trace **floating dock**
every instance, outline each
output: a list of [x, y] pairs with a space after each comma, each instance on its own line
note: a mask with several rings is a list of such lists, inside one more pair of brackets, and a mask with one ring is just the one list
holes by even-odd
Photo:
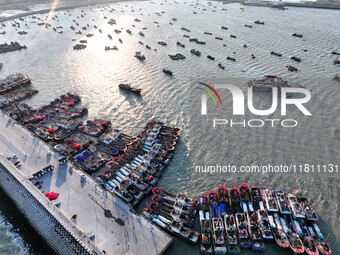
[[[74, 254], [141, 254], [162, 254], [172, 242], [172, 238], [166, 233], [156, 227], [144, 217], [133, 212], [129, 206], [111, 193], [101, 188], [98, 183], [87, 175], [85, 180], [81, 178], [83, 172], [75, 168], [68, 162], [59, 162], [61, 156], [40, 139], [32, 135], [28, 130], [17, 124], [6, 115], [0, 112], [0, 185], [13, 200], [39, 234], [41, 234], [56, 252], [63, 255]], [[44, 175], [37, 177], [43, 182], [39, 190], [33, 183], [36, 179], [32, 179], [33, 174], [49, 166], [53, 166]], [[59, 193], [58, 199], [50, 202], [43, 194], [50, 191]], [[21, 162], [14, 167], [14, 162]], [[13, 158], [14, 154], [18, 158]]]

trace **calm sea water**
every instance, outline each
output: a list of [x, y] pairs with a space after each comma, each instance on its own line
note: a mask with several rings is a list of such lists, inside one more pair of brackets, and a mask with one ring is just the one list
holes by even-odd
[[[182, 128], [181, 139], [177, 145], [175, 156], [159, 184], [171, 192], [183, 191], [196, 198], [221, 184], [231, 187], [245, 181], [251, 184], [264, 186], [270, 183], [272, 187], [289, 191], [296, 189], [299, 194], [307, 196], [321, 217], [319, 226], [325, 235], [331, 233], [330, 242], [335, 254], [339, 254], [339, 173], [309, 173], [256, 175], [252, 174], [219, 174], [209, 175], [195, 172], [193, 166], [200, 165], [233, 164], [238, 165], [263, 164], [338, 164], [340, 153], [339, 84], [331, 78], [340, 72], [339, 66], [333, 65], [334, 55], [329, 54], [334, 50], [340, 51], [340, 31], [339, 12], [335, 10], [293, 8], [283, 11], [268, 8], [244, 6], [242, 11], [239, 4], [224, 5], [220, 2], [214, 2], [210, 5], [208, 1], [192, 2], [155, 1], [151, 2], [127, 2], [82, 8], [54, 14], [48, 19], [53, 27], [46, 29], [32, 22], [42, 22], [28, 17], [21, 24], [21, 28], [12, 27], [10, 22], [6, 22], [5, 35], [0, 35], [0, 42], [16, 41], [26, 45], [29, 49], [0, 55], [0, 62], [5, 63], [0, 73], [1, 78], [15, 72], [27, 73], [33, 79], [33, 85], [40, 93], [25, 102], [35, 107], [45, 104], [58, 95], [70, 91], [81, 94], [84, 105], [89, 108], [88, 118], [102, 117], [111, 121], [115, 127], [136, 135], [149, 119], [157, 119]], [[297, 111], [290, 112], [289, 118], [299, 119], [299, 126], [294, 129], [275, 128], [247, 129], [225, 129], [213, 130], [210, 121], [198, 119], [191, 110], [195, 108], [200, 94], [192, 83], [196, 81], [231, 81], [245, 91], [247, 79], [261, 77], [266, 74], [275, 74], [299, 83], [311, 91], [312, 99], [307, 106], [314, 116], [307, 118]], [[0, 254], [42, 254], [38, 243], [27, 239], [13, 228], [16, 219], [0, 214]], [[168, 254], [197, 254], [199, 248], [177, 241], [169, 248]], [[127, 82], [144, 90], [141, 97], [119, 91], [117, 84]], [[88, 39], [86, 50], [73, 51], [73, 40]], [[256, 96], [256, 103], [265, 108], [271, 102], [267, 95], [261, 94]], [[265, 254], [291, 254], [269, 243]], [[183, 34], [205, 41], [207, 45], [199, 45], [188, 41]], [[186, 60], [172, 61], [167, 55], [181, 53], [186, 56]], [[147, 58], [142, 63], [134, 58], [135, 51], [141, 51]], [[300, 72], [293, 73], [286, 70], [285, 65], [294, 65]], [[189, 52], [192, 47], [201, 51], [202, 55], [198, 58]], [[175, 73], [171, 78], [162, 72], [162, 68], [169, 68]], [[118, 46], [118, 51], [104, 51], [104, 46]], [[291, 62], [291, 55], [303, 58], [301, 63]], [[272, 50], [284, 54], [281, 58], [268, 54]], [[116, 19], [117, 25], [112, 26], [106, 23], [111, 18]], [[62, 25], [62, 35], [51, 29]], [[266, 21], [264, 26], [252, 24], [256, 20]], [[223, 96], [223, 103], [231, 106], [231, 100]], [[226, 61], [226, 56], [236, 57], [236, 62]], [[303, 38], [291, 37], [294, 32], [303, 34]], [[16, 33], [25, 29], [29, 34], [20, 36]], [[176, 45], [177, 41], [187, 44], [185, 49]], [[168, 46], [160, 46], [157, 41], [166, 41]], [[215, 61], [207, 60], [206, 55], [215, 56]], [[218, 68], [217, 63], [225, 64], [225, 70]], [[121, 34], [116, 34], [113, 29], [122, 29]], [[86, 38], [86, 33], [93, 33], [94, 37]], [[132, 35], [126, 34], [125, 29], [131, 29]], [[215, 36], [223, 37], [224, 41], [216, 40]], [[271, 118], [281, 118], [276, 112]], [[185, 27], [192, 32], [183, 31], [180, 27]], [[72, 25], [77, 27], [75, 31], [68, 28]], [[144, 37], [138, 35], [139, 30], [144, 32]], [[245, 251], [241, 254], [255, 254], [250, 251]], [[43, 19], [47, 14], [35, 15]], [[222, 30], [220, 26], [227, 26], [229, 30]], [[249, 54], [253, 54], [257, 57], [253, 61]], [[98, 26], [103, 32], [94, 29], [94, 25]], [[113, 40], [108, 39], [107, 34], [112, 34]], [[253, 28], [244, 27], [245, 23], [253, 26]], [[144, 48], [147, 43], [153, 50]], [[238, 38], [229, 38], [232, 33]], [[83, 35], [75, 34], [79, 29]], [[207, 35], [203, 33], [210, 32], [214, 35]], [[88, 25], [87, 30], [80, 29]], [[135, 22], [136, 17], [142, 22]]]

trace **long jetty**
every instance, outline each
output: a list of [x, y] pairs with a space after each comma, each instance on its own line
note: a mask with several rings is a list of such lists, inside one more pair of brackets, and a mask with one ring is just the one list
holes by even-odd
[[[74, 168], [69, 162], [59, 162], [61, 157], [57, 152], [53, 152], [49, 146], [40, 139], [34, 136], [27, 130], [4, 114], [0, 112], [0, 186], [10, 196], [32, 225], [46, 240], [57, 253], [65, 255], [80, 254], [132, 254], [162, 254], [172, 242], [172, 238], [166, 233], [162, 231], [142, 216], [135, 213], [131, 207], [113, 194], [101, 188], [96, 181], [88, 176], [83, 182], [81, 176], [83, 172]], [[44, 175], [38, 178], [44, 182], [39, 190], [34, 184], [33, 174], [45, 168], [50, 168]], [[50, 191], [59, 193], [58, 199], [50, 202], [43, 194]], [[22, 165], [17, 167], [13, 164], [19, 161]]]

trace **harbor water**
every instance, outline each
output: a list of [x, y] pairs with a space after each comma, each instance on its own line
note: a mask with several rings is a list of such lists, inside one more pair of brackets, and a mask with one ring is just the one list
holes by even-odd
[[[34, 107], [42, 106], [61, 94], [71, 91], [81, 96], [83, 105], [89, 109], [87, 119], [101, 118], [111, 121], [113, 126], [128, 134], [137, 135], [149, 119], [156, 119], [182, 129], [181, 137], [176, 146], [175, 156], [160, 180], [159, 186], [173, 193], [182, 191], [189, 196], [197, 199], [201, 194], [217, 188], [220, 183], [230, 188], [243, 182], [264, 187], [270, 184], [273, 189], [280, 189], [307, 197], [320, 216], [319, 226], [326, 237], [331, 232], [329, 240], [334, 254], [340, 254], [339, 207], [339, 172], [316, 173], [219, 173], [209, 174], [195, 171], [196, 166], [282, 164], [303, 164], [318, 165], [339, 164], [340, 150], [339, 83], [331, 79], [340, 72], [340, 66], [332, 64], [336, 57], [331, 51], [340, 52], [340, 26], [338, 10], [299, 8], [290, 8], [284, 11], [275, 9], [205, 1], [157, 1], [123, 2], [85, 7], [48, 14], [37, 14], [35, 19], [29, 16], [20, 22], [20, 28], [12, 26], [13, 21], [7, 21], [0, 31], [6, 31], [5, 35], [0, 35], [0, 43], [16, 41], [28, 48], [18, 51], [0, 54], [0, 61], [4, 64], [0, 72], [0, 79], [17, 71], [26, 74], [33, 79], [33, 87], [40, 92], [24, 102]], [[280, 116], [279, 110], [269, 117], [273, 119], [295, 119], [299, 122], [296, 128], [271, 127], [267, 126], [256, 129], [248, 128], [212, 127], [212, 118], [226, 118], [219, 108], [206, 118], [199, 116], [198, 101], [202, 91], [196, 89], [198, 81], [210, 83], [233, 83], [246, 93], [247, 81], [252, 78], [260, 78], [267, 74], [278, 75], [290, 81], [299, 83], [311, 92], [312, 98], [306, 106], [313, 116], [305, 116], [294, 107], [289, 107], [287, 117]], [[0, 254], [46, 254], [40, 244], [17, 228], [27, 228], [19, 224], [16, 218], [5, 212], [7, 201], [0, 198]], [[176, 240], [166, 254], [199, 254], [199, 248]], [[257, 94], [254, 100], [261, 109], [267, 109], [271, 102], [271, 94]], [[141, 97], [118, 89], [119, 83], [129, 83], [143, 90]], [[269, 243], [264, 254], [294, 254]], [[82, 39], [88, 40], [85, 50], [73, 50], [73, 46]], [[183, 53], [187, 59], [172, 61], [167, 54]], [[207, 43], [202, 45], [191, 42], [184, 35], [189, 35]], [[142, 62], [133, 57], [137, 50], [146, 56], [146, 60]], [[232, 106], [231, 98], [222, 94], [222, 101], [227, 106]], [[285, 65], [292, 65], [298, 68], [299, 72], [289, 72]], [[170, 77], [162, 72], [163, 67], [173, 71], [174, 76]], [[118, 46], [118, 51], [104, 51], [105, 46]], [[203, 53], [198, 57], [189, 52], [193, 47]], [[51, 27], [38, 26], [46, 17]], [[291, 60], [292, 55], [301, 58], [300, 64]], [[293, 32], [303, 34], [303, 38], [293, 37]], [[271, 51], [280, 52], [282, 57], [271, 55]], [[112, 18], [116, 20], [116, 25], [106, 24]], [[10, 11], [6, 10], [3, 16], [0, 7], [0, 17], [9, 15]], [[265, 21], [264, 25], [253, 24], [257, 20]], [[257, 254], [248, 249], [241, 254]], [[214, 61], [207, 59], [207, 54], [216, 57]], [[25, 36], [16, 33], [23, 30], [28, 31]], [[166, 42], [167, 46], [158, 45], [159, 40]], [[179, 47], [176, 42], [184, 43], [186, 48]], [[235, 62], [226, 60], [227, 56], [235, 58]], [[209, 112], [216, 108], [209, 102]], [[60, 26], [64, 27], [57, 29], [58, 33], [51, 28]], [[246, 113], [245, 119], [255, 118]], [[219, 68], [218, 63], [222, 63], [226, 69]], [[216, 40], [215, 36], [222, 37], [224, 40]], [[114, 29], [123, 30], [118, 35]], [[132, 34], [127, 34], [126, 29], [130, 29]], [[94, 37], [85, 37], [91, 32]], [[146, 36], [138, 35], [141, 30]], [[220, 29], [225, 25], [229, 30]], [[72, 24], [76, 30], [69, 29]], [[182, 30], [183, 26], [191, 31]], [[203, 34], [210, 31], [213, 35]], [[245, 23], [253, 27], [244, 27]], [[94, 25], [101, 29], [101, 34]], [[112, 34], [112, 41], [107, 37]], [[230, 38], [231, 33], [237, 38]], [[148, 44], [152, 49], [145, 49]], [[80, 30], [82, 34], [74, 34]], [[142, 201], [141, 208], [146, 204]], [[78, 27], [73, 20], [79, 23]]]

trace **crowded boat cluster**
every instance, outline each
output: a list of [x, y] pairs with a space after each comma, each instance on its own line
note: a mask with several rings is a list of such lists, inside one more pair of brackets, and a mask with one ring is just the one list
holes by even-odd
[[2, 44], [0, 44], [0, 54], [3, 53], [10, 52], [18, 50], [25, 49], [27, 48], [26, 45], [21, 45], [17, 42], [11, 42], [10, 44], [6, 43]]
[[18, 87], [21, 85], [29, 84], [31, 83], [31, 79], [28, 77], [20, 73], [15, 74], [11, 75], [10, 75], [3, 79], [0, 79], [0, 93], [3, 93], [9, 91]]
[[[195, 244], [200, 239], [200, 248], [201, 254], [240, 254], [242, 249], [251, 249], [257, 251], [263, 251], [266, 247], [265, 242], [275, 242], [280, 248], [290, 249], [296, 254], [304, 254], [315, 255], [319, 254], [330, 255], [332, 252], [327, 240], [321, 232], [317, 224], [319, 218], [306, 198], [298, 196], [294, 193], [287, 193], [281, 190], [271, 190], [270, 185], [264, 189], [257, 186], [249, 187], [248, 183], [243, 183], [239, 187], [235, 186], [228, 190], [225, 185], [220, 185], [218, 189], [209, 191], [208, 195], [203, 194], [198, 201], [187, 197], [183, 193], [173, 194], [165, 191], [161, 188], [153, 188], [152, 202], [143, 210], [143, 214], [156, 225], [173, 235]], [[193, 230], [197, 212], [199, 221], [199, 232]]]
[[[34, 134], [49, 144], [53, 150], [57, 151], [61, 156], [61, 161], [66, 160], [73, 162], [76, 167], [90, 174], [96, 174], [95, 178], [104, 188], [114, 193], [124, 201], [133, 206], [137, 204], [142, 198], [150, 192], [152, 188], [158, 181], [172, 157], [175, 146], [180, 134], [180, 129], [166, 126], [161, 122], [150, 120], [139, 134], [135, 137], [130, 136], [117, 129], [113, 128], [110, 122], [99, 119], [93, 120], [88, 120], [83, 124], [84, 115], [88, 112], [86, 108], [77, 107], [81, 100], [78, 95], [71, 93], [64, 94], [47, 104], [35, 109], [24, 103], [17, 102], [38, 91], [18, 89], [0, 95], [0, 103], [3, 107], [3, 111]], [[1, 84], [8, 85], [7, 90], [12, 89], [20, 84], [30, 82], [30, 78], [19, 74], [5, 78]]]

